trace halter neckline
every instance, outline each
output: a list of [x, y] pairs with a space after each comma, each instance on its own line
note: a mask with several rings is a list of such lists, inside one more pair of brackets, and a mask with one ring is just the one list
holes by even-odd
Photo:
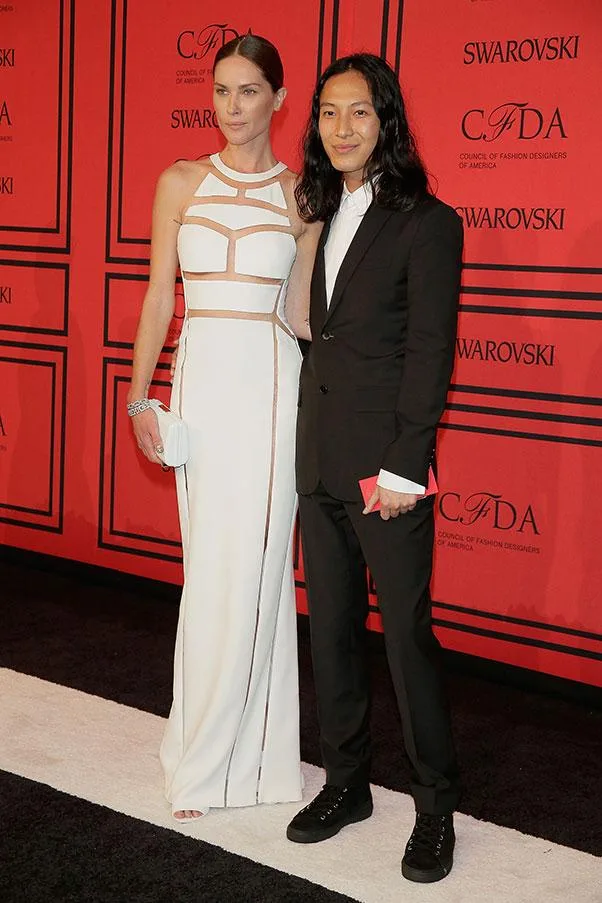
[[246, 173], [240, 172], [229, 167], [223, 162], [219, 154], [215, 153], [209, 158], [213, 166], [224, 175], [235, 181], [250, 182], [257, 182], [266, 180], [279, 174], [287, 168], [286, 164], [279, 162], [267, 171], [255, 173]]

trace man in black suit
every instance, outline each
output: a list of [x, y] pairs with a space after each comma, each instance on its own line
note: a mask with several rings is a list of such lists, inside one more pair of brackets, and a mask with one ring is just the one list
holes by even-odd
[[[462, 248], [462, 225], [456, 213], [429, 193], [426, 175], [415, 148], [395, 74], [381, 58], [361, 53], [333, 63], [318, 81], [306, 137], [304, 169], [297, 190], [298, 205], [306, 221], [325, 221], [311, 283], [310, 323], [312, 343], [302, 368], [298, 417], [297, 475], [314, 670], [326, 782], [322, 792], [288, 825], [287, 836], [294, 842], [318, 842], [334, 835], [344, 826], [371, 816], [368, 672], [364, 644], [368, 604], [366, 564], [374, 579], [382, 615], [387, 655], [401, 714], [417, 815], [401, 864], [404, 877], [421, 882], [441, 880], [452, 868], [454, 843], [453, 814], [458, 798], [458, 775], [447, 707], [438, 672], [439, 645], [432, 632], [430, 592], [434, 528], [433, 497], [422, 498], [434, 458], [436, 427], [443, 411], [453, 364]], [[378, 474], [377, 486], [367, 506], [362, 502], [358, 480]]]

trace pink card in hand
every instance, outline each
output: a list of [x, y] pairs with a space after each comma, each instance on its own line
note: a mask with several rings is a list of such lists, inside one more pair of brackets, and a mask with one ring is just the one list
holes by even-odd
[[[367, 505], [373, 494], [376, 488], [378, 475], [362, 479], [359, 484], [365, 504]], [[425, 494], [418, 497], [423, 498], [438, 493], [438, 486], [431, 466], [428, 473], [428, 483]], [[375, 512], [380, 510], [380, 504], [379, 502], [372, 508], [371, 513]]]

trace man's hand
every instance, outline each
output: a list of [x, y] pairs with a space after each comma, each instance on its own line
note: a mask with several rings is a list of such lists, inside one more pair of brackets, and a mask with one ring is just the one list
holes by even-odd
[[415, 494], [402, 493], [391, 490], [385, 489], [377, 485], [375, 490], [368, 503], [362, 513], [367, 514], [371, 513], [375, 505], [380, 501], [380, 517], [384, 520], [391, 518], [395, 518], [412, 510], [415, 508], [419, 496]]

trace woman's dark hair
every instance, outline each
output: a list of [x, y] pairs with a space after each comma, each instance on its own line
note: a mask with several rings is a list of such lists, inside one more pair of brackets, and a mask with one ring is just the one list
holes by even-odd
[[320, 104], [321, 93], [327, 81], [334, 76], [350, 71], [355, 71], [362, 75], [368, 84], [374, 108], [380, 122], [380, 129], [377, 143], [366, 167], [366, 177], [373, 182], [376, 203], [380, 206], [398, 210], [410, 209], [429, 192], [428, 177], [419, 156], [413, 135], [408, 125], [404, 102], [396, 75], [384, 59], [371, 54], [363, 53], [341, 58], [330, 65], [321, 76], [314, 91], [310, 115], [303, 143], [304, 162], [301, 177], [296, 187], [295, 194], [301, 216], [307, 223], [326, 219], [335, 213], [339, 206], [342, 188], [342, 174], [334, 169], [325, 151], [319, 134]]
[[216, 55], [213, 67], [213, 75], [218, 62], [230, 56], [239, 55], [250, 61], [260, 70], [267, 81], [275, 92], [282, 88], [284, 80], [284, 74], [283, 65], [278, 50], [270, 41], [263, 37], [249, 33], [233, 39], [223, 45]]

